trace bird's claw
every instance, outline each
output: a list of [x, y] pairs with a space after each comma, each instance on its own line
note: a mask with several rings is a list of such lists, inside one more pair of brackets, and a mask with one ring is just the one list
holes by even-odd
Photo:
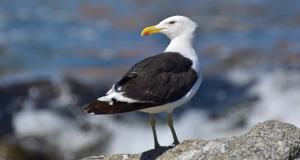
[[175, 146], [179, 144], [179, 141], [174, 141], [172, 144], [172, 146]]

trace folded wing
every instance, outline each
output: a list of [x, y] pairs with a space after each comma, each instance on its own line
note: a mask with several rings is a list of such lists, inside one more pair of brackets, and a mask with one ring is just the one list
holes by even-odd
[[110, 114], [126, 112], [144, 109], [146, 108], [158, 106], [173, 102], [183, 97], [192, 87], [198, 78], [197, 73], [191, 67], [193, 62], [189, 59], [184, 57], [178, 53], [174, 53], [168, 52], [147, 58], [134, 65], [112, 88], [106, 95], [88, 105], [85, 110], [90, 113], [101, 114]]

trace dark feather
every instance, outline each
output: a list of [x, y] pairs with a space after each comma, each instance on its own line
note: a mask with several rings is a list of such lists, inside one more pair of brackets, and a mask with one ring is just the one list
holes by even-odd
[[136, 64], [116, 83], [114, 88], [116, 92], [122, 92], [125, 97], [133, 99], [141, 102], [137, 103], [132, 103], [120, 102], [116, 99], [112, 99], [113, 104], [109, 106], [108, 102], [95, 101], [88, 105], [84, 110], [89, 113], [102, 114], [109, 114], [120, 113], [144, 109], [146, 108], [158, 106], [178, 100], [184, 96], [192, 87], [198, 78], [197, 73], [191, 68], [192, 64], [191, 60], [183, 56], [178, 53], [169, 52], [156, 55], [145, 59]]
[[84, 111], [88, 113], [101, 114], [112, 114], [128, 112], [138, 110], [147, 108], [155, 106], [157, 106], [157, 104], [149, 103], [132, 103], [118, 102], [114, 102], [113, 105], [109, 105], [108, 102], [106, 102], [95, 100], [95, 101], [89, 104], [85, 107]]
[[145, 59], [134, 65], [123, 77], [118, 83], [115, 84], [116, 88], [121, 87], [121, 90], [117, 90], [120, 92], [124, 92], [124, 96], [140, 101], [152, 102], [154, 103], [163, 104], [175, 101], [183, 97], [192, 87], [198, 78], [197, 73], [191, 68], [192, 64], [191, 60], [183, 56], [178, 53], [169, 52], [156, 55]]

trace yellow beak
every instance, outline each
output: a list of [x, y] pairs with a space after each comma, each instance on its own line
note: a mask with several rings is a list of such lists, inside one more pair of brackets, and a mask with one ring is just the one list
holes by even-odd
[[162, 29], [155, 26], [151, 26], [144, 28], [142, 32], [141, 31], [141, 36], [150, 35], [155, 33], [159, 33]]

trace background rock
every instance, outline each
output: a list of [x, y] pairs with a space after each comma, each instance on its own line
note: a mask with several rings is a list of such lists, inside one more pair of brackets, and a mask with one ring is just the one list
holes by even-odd
[[212, 140], [187, 140], [183, 142], [175, 147], [163, 147], [158, 150], [151, 150], [138, 154], [119, 154], [103, 156], [104, 155], [88, 157], [82, 160], [116, 160], [123, 159], [132, 160], [145, 159], [143, 160], [158, 159], [162, 160], [179, 159], [191, 160], [200, 159], [220, 160], [235, 159], [254, 159], [258, 160], [262, 159], [283, 160], [291, 160], [300, 158], [300, 129], [290, 124], [277, 121], [265, 121], [267, 122], [260, 123], [256, 125], [247, 133], [241, 136], [229, 137]]

